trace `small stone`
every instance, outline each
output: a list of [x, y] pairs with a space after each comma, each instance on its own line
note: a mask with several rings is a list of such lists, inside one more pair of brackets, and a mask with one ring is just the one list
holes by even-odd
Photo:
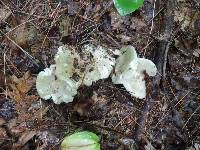
[[0, 116], [3, 117], [3, 118], [8, 120], [14, 117], [15, 115], [15, 113], [13, 105], [10, 99], [5, 98], [1, 100], [0, 103]]

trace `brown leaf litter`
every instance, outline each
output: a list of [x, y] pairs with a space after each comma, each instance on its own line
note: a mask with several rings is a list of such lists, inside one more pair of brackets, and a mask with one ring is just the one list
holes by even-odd
[[12, 82], [10, 85], [9, 96], [14, 100], [15, 106], [15, 110], [18, 111], [18, 119], [22, 121], [29, 120], [32, 118], [34, 118], [33, 115], [33, 114], [28, 113], [28, 109], [33, 101], [37, 101], [39, 97], [35, 95], [29, 95], [28, 93], [31, 89], [35, 83], [35, 80], [31, 75], [29, 71], [27, 71], [21, 78], [17, 78], [15, 75], [11, 76], [11, 80]]

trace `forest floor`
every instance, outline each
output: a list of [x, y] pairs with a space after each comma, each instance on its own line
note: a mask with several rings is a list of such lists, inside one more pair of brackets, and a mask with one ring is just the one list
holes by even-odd
[[[114, 6], [112, 0], [0, 0], [0, 114], [0, 149], [4, 150], [19, 149], [25, 150], [34, 149], [38, 150], [43, 149], [59, 149], [61, 143], [64, 136], [77, 131], [88, 130], [93, 132], [101, 137], [101, 150], [127, 150], [142, 149], [151, 150], [155, 149], [174, 150], [200, 150], [200, 144], [200, 2], [196, 0], [145, 0], [143, 7], [131, 14], [123, 17], [119, 15]], [[113, 84], [110, 78], [98, 81], [89, 87], [80, 87], [77, 95], [72, 103], [56, 105], [50, 100], [46, 101], [41, 99], [37, 93], [35, 85], [37, 74], [54, 63], [54, 57], [59, 46], [66, 44], [79, 49], [84, 45], [89, 43], [112, 49], [119, 49], [124, 45], [131, 45], [135, 47], [139, 56], [152, 60], [158, 68], [158, 74], [154, 77], [146, 77], [147, 97], [142, 100], [134, 98], [121, 86]]]

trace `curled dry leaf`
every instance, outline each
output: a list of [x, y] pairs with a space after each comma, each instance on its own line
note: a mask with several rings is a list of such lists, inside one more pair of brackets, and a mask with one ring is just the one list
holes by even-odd
[[36, 115], [28, 111], [28, 109], [31, 105], [32, 102], [38, 100], [38, 96], [34, 95], [29, 95], [28, 93], [31, 89], [35, 82], [35, 79], [31, 76], [30, 72], [26, 72], [23, 76], [22, 78], [17, 78], [14, 74], [11, 78], [12, 84], [10, 84], [10, 88], [11, 87], [9, 92], [9, 96], [13, 99], [15, 103], [14, 107], [18, 114], [18, 117], [17, 117], [19, 121], [23, 121], [34, 120], [35, 117], [32, 115]]
[[[22, 78], [17, 78], [15, 75], [11, 76], [11, 78], [12, 84], [10, 84], [11, 90], [9, 93], [11, 98], [17, 101], [21, 101], [27, 99], [31, 100], [29, 96], [26, 94], [29, 92], [33, 85], [35, 81], [35, 79], [31, 77], [31, 75], [29, 71], [27, 72], [26, 72]], [[36, 98], [35, 96], [34, 98]]]
[[36, 43], [37, 39], [38, 41], [37, 36], [38, 32], [36, 28], [34, 26], [26, 24], [22, 25], [18, 27], [12, 32], [11, 32], [12, 34], [10, 35], [11, 39], [15, 41], [16, 43], [17, 44], [23, 48], [27, 47], [35, 43]]

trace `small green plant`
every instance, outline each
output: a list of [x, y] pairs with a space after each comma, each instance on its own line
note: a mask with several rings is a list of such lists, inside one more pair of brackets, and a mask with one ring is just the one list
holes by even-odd
[[64, 138], [63, 142], [61, 144], [61, 150], [100, 150], [100, 143], [99, 145], [100, 138], [95, 134], [91, 132], [85, 131], [81, 131], [83, 132], [78, 132], [68, 136]]
[[143, 5], [144, 1], [145, 0], [113, 0], [114, 2], [114, 4], [117, 10], [120, 14], [122, 16], [124, 16], [133, 12]]

